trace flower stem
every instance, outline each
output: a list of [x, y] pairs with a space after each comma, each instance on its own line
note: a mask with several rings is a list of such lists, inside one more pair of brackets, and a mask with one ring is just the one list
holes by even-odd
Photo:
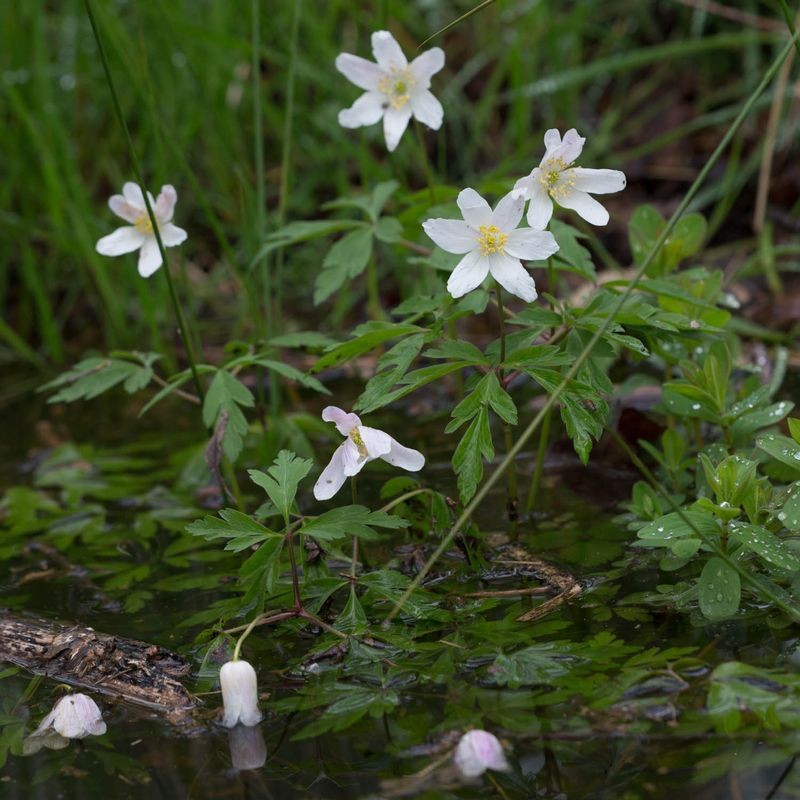
[[413, 119], [414, 127], [421, 156], [423, 167], [428, 185], [430, 200], [432, 206], [435, 202], [435, 193], [436, 177], [428, 156], [421, 124], [415, 119]]
[[[350, 570], [351, 592], [355, 590], [355, 585], [358, 557], [358, 537], [353, 534], [352, 549], [352, 554]], [[357, 494], [357, 476], [351, 476], [351, 487], [352, 505], [358, 505]]]
[[120, 104], [103, 41], [93, 10], [91, 0], [83, 0], [98, 49], [115, 111], [123, 131], [133, 171], [141, 190], [150, 222], [164, 266], [163, 272], [166, 278], [170, 296], [197, 393], [202, 402], [204, 398], [204, 390], [197, 371], [196, 362], [191, 339], [188, 334], [184, 316], [170, 271], [168, 259], [141, 170], [130, 133]]
[[[507, 472], [507, 507], [508, 517], [514, 530], [518, 517], [518, 492], [516, 464], [512, 461]], [[502, 386], [505, 373], [502, 365], [505, 360], [506, 351], [505, 330], [505, 312], [502, 300], [502, 289], [496, 282], [496, 292], [499, 323], [500, 349], [500, 362], [499, 379]], [[513, 449], [513, 436], [511, 428], [507, 422], [503, 422], [503, 432], [505, 452], [508, 454]]]
[[552, 413], [550, 409], [543, 420], [540, 435], [536, 462], [531, 484], [526, 504], [526, 512], [529, 513], [532, 511], [537, 499], [543, 473], [544, 459], [546, 454]]
[[299, 582], [298, 570], [295, 552], [293, 542], [293, 530], [288, 526], [285, 535], [284, 542], [289, 554], [292, 583], [294, 610], [297, 612], [304, 610], [302, 603]]

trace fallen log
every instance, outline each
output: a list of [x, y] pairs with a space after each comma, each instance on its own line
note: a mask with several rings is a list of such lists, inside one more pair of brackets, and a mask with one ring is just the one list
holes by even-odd
[[178, 722], [199, 706], [200, 701], [187, 690], [178, 679], [191, 673], [191, 666], [178, 655], [159, 646], [96, 631], [91, 628], [79, 625], [69, 626], [41, 618], [32, 618], [0, 612], [0, 660], [20, 666], [32, 672], [74, 686], [113, 696], [170, 715], [172, 722]]

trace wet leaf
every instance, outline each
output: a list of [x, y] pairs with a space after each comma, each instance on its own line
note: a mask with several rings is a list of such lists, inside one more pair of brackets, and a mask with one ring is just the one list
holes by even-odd
[[706, 618], [712, 621], [718, 621], [729, 618], [735, 614], [739, 607], [741, 596], [741, 588], [739, 574], [723, 560], [713, 556], [704, 566], [698, 584], [700, 610]]

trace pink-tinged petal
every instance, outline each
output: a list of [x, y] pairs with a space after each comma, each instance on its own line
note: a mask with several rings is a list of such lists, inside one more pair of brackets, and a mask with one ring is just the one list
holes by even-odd
[[452, 273], [447, 283], [447, 291], [456, 299], [466, 294], [476, 288], [483, 282], [489, 271], [489, 260], [482, 256], [479, 251], [475, 250], [464, 256]]
[[497, 738], [492, 734], [482, 730], [471, 730], [462, 737], [457, 746], [454, 756], [454, 761], [461, 775], [466, 778], [473, 778], [479, 776], [488, 769], [499, 771], [508, 771], [510, 767], [503, 752], [502, 746]]
[[173, 247], [182, 244], [187, 238], [187, 232], [183, 229], [171, 223], [167, 223], [160, 226], [159, 230], [164, 247]]
[[565, 208], [573, 210], [585, 220], [591, 224], [599, 226], [603, 226], [607, 224], [609, 220], [609, 215], [607, 210], [597, 201], [584, 191], [574, 190], [558, 198], [559, 205]]
[[345, 449], [343, 443], [334, 453], [330, 461], [321, 474], [314, 486], [313, 491], [314, 497], [319, 501], [327, 500], [333, 497], [342, 487], [347, 477], [344, 462]]
[[516, 228], [522, 218], [525, 202], [524, 198], [516, 194], [513, 191], [506, 195], [498, 202], [492, 215], [492, 223], [502, 231], [510, 231]]
[[391, 153], [395, 150], [411, 118], [411, 110], [408, 104], [399, 109], [389, 106], [385, 111], [383, 119], [384, 121], [384, 132], [387, 148]]
[[141, 210], [130, 205], [123, 195], [114, 195], [109, 198], [108, 204], [113, 213], [128, 222], [134, 223], [141, 214]]
[[391, 448], [391, 437], [383, 431], [362, 425], [359, 429], [359, 433], [368, 452], [370, 460], [383, 457], [388, 454]]
[[335, 66], [338, 71], [359, 88], [369, 91], [376, 90], [380, 80], [386, 76], [385, 71], [375, 63], [361, 57], [347, 53], [343, 53], [336, 57]]
[[492, 224], [492, 211], [486, 200], [479, 195], [473, 188], [466, 188], [460, 192], [457, 198], [457, 204], [466, 223], [471, 227], [477, 230], [482, 226], [487, 226]]
[[438, 246], [447, 252], [458, 254], [463, 254], [474, 250], [477, 246], [477, 239], [476, 232], [463, 221], [440, 218], [427, 219], [423, 224], [424, 231], [434, 242]]
[[381, 93], [368, 91], [357, 98], [350, 108], [339, 111], [338, 121], [341, 126], [347, 128], [355, 128], [375, 124], [384, 116], [386, 99]]
[[58, 734], [68, 739], [83, 738], [90, 735], [103, 735], [107, 729], [99, 708], [92, 698], [83, 694], [77, 693], [66, 695], [59, 700], [37, 729], [35, 735], [43, 733], [51, 726]]
[[334, 422], [338, 432], [345, 436], [347, 436], [353, 428], [361, 425], [361, 419], [354, 413], [350, 413], [344, 412], [341, 408], [333, 406], [326, 406], [322, 412], [321, 417], [324, 422]]
[[175, 189], [172, 185], [163, 185], [158, 196], [153, 210], [159, 223], [166, 223], [172, 220], [175, 206], [177, 202], [177, 193]]
[[421, 470], [425, 463], [425, 458], [422, 453], [414, 449], [406, 447], [397, 442], [394, 438], [389, 437], [391, 446], [389, 452], [380, 457], [385, 461], [394, 466], [408, 471], [415, 472]]
[[527, 219], [528, 225], [532, 228], [540, 230], [544, 230], [552, 217], [553, 211], [553, 202], [546, 190], [537, 180], [533, 186], [527, 213]]
[[596, 194], [604, 194], [613, 193], [623, 190], [626, 185], [626, 178], [623, 172], [617, 170], [603, 169], [573, 168], [563, 172], [563, 177], [573, 181], [573, 185], [576, 190]]
[[443, 68], [445, 61], [445, 54], [443, 50], [437, 46], [417, 56], [411, 63], [410, 68], [412, 73], [418, 84], [426, 88], [430, 85], [430, 78], [437, 73]]
[[441, 126], [443, 119], [443, 108], [437, 98], [429, 91], [426, 89], [422, 91], [415, 91], [412, 95], [410, 101], [413, 116], [422, 123], [434, 130], [438, 130]]
[[143, 246], [146, 236], [139, 231], [133, 226], [123, 226], [106, 236], [101, 238], [96, 245], [97, 252], [103, 255], [110, 256], [116, 256], [128, 253], [136, 250]]
[[123, 186], [123, 195], [125, 199], [134, 209], [145, 210], [145, 204], [142, 192], [140, 187], [137, 183], [131, 182], [126, 182]]
[[378, 31], [373, 33], [371, 39], [373, 54], [378, 64], [385, 70], [396, 69], [405, 69], [408, 65], [407, 59], [399, 45], [392, 35], [387, 31]]
[[345, 476], [351, 477], [359, 473], [366, 463], [372, 459], [368, 450], [366, 454], [360, 450], [352, 438], [348, 438], [339, 448], [342, 452], [342, 463]]
[[502, 253], [492, 253], [488, 255], [489, 265], [489, 271], [498, 283], [509, 292], [527, 302], [533, 302], [538, 295], [534, 280], [518, 259]]
[[161, 266], [163, 262], [156, 240], [154, 236], [147, 236], [141, 248], [138, 264], [138, 272], [142, 277], [147, 278], [154, 274]]
[[509, 233], [503, 250], [512, 257], [528, 261], [539, 261], [544, 260], [558, 252], [559, 246], [552, 233], [531, 228], [519, 228]]
[[222, 723], [226, 727], [231, 728], [240, 723], [246, 726], [256, 725], [262, 720], [262, 715], [258, 707], [258, 698], [257, 675], [251, 664], [243, 660], [225, 662], [220, 670], [220, 681], [222, 693], [224, 712]]
[[538, 177], [541, 172], [540, 168], [535, 168], [529, 175], [517, 180], [512, 190], [512, 194], [523, 197], [525, 200], [529, 200], [536, 186], [539, 182]]

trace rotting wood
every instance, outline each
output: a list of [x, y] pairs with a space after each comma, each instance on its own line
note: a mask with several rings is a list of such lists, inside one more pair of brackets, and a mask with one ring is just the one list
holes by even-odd
[[179, 656], [159, 646], [99, 632], [81, 625], [68, 626], [44, 619], [14, 615], [0, 612], [0, 660], [18, 665], [32, 672], [78, 687], [107, 694], [167, 714], [173, 722], [179, 722], [201, 702], [187, 690], [178, 679], [190, 673], [190, 665]]

